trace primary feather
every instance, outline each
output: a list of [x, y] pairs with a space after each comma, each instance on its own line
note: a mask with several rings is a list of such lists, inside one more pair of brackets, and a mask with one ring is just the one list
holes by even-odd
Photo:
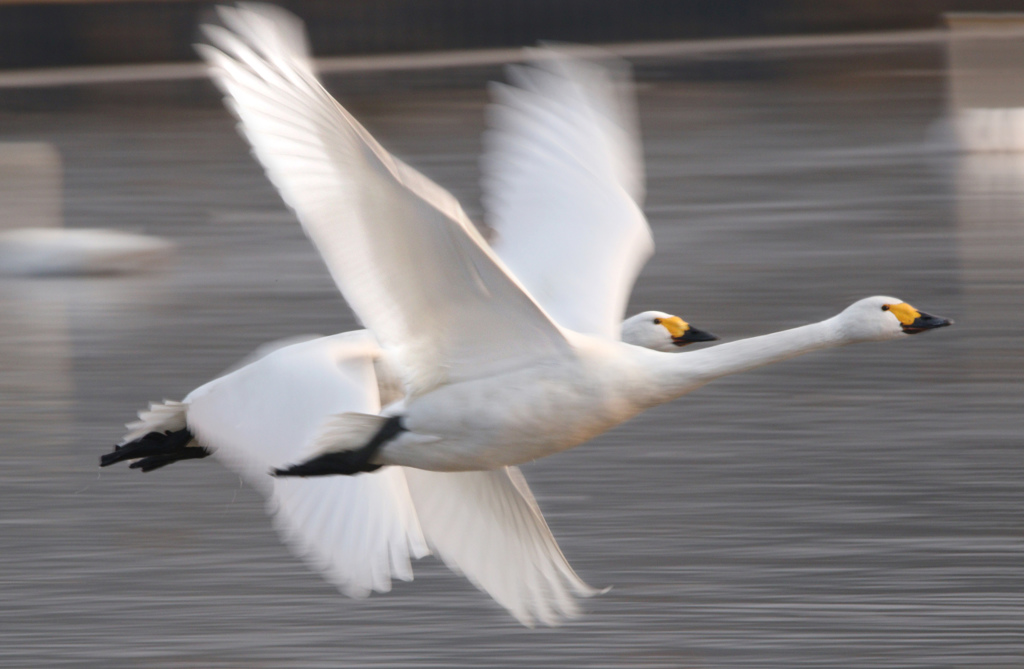
[[649, 226], [640, 208], [644, 195], [642, 159], [627, 63], [593, 51], [589, 60], [554, 49], [542, 49], [530, 64], [507, 68], [512, 85], [493, 83], [481, 162], [484, 205], [495, 234], [492, 245], [503, 261], [557, 323], [574, 331], [617, 339], [634, 280], [654, 249]]
[[281, 11], [269, 12], [265, 6], [246, 5], [238, 9], [220, 7], [222, 18], [235, 32], [208, 26], [205, 32], [214, 46], [198, 45], [260, 162], [319, 250], [344, 297], [362, 321], [395, 357], [410, 395], [424, 394], [436, 386], [499, 373], [569, 350], [561, 331], [503, 267], [451, 195], [422, 175], [387, 153], [316, 80], [306, 51], [296, 52], [301, 25], [293, 17], [287, 30], [277, 31]]

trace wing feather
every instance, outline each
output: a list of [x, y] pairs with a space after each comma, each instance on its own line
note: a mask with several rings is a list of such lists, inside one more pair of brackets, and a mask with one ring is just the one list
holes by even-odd
[[490, 225], [495, 231], [492, 247], [540, 305], [561, 326], [584, 333], [619, 339], [621, 323], [634, 280], [654, 249], [650, 229], [640, 207], [644, 196], [642, 159], [628, 65], [604, 54], [587, 60], [554, 49], [540, 49], [531, 65], [509, 67], [511, 85], [493, 84], [482, 162], [484, 201]]
[[361, 476], [318, 479], [274, 479], [268, 473], [272, 468], [296, 459], [313, 440], [325, 416], [345, 411], [377, 412], [379, 408], [372, 356], [380, 352], [366, 332], [318, 339], [286, 347], [197, 389], [186, 398], [188, 427], [214, 455], [268, 497], [267, 507], [280, 534], [289, 547], [347, 595], [359, 597], [390, 590], [392, 577], [407, 580], [412, 578], [410, 559], [428, 554], [401, 468], [388, 468]]
[[[215, 456], [267, 495], [276, 528], [290, 548], [346, 594], [356, 597], [390, 590], [392, 579], [412, 580], [411, 559], [434, 552], [454, 571], [465, 576], [525, 624], [556, 624], [579, 613], [577, 598], [595, 593], [573, 572], [547, 525], [526, 482], [517, 468], [480, 472], [443, 473], [389, 466], [371, 474], [308, 479], [274, 479], [266, 473], [273, 467], [295, 459], [312, 442], [325, 416], [348, 411], [374, 412], [379, 409], [372, 358], [380, 352], [365, 331], [317, 339], [283, 347], [194, 391], [184, 401], [189, 428]], [[181, 404], [164, 412], [182, 414]]]
[[552, 356], [568, 355], [571, 349], [559, 329], [490, 250], [452, 195], [389, 153], [315, 80], [299, 21], [281, 10], [258, 5], [219, 9], [227, 28], [205, 28], [211, 45], [198, 45], [260, 163], [317, 247], [348, 304], [394, 358], [411, 395], [421, 394], [440, 384], [496, 374]]
[[455, 572], [463, 574], [476, 586], [489, 594], [526, 626], [539, 622], [550, 626], [579, 615], [578, 597], [591, 595], [596, 592], [576, 575], [559, 548], [519, 470], [513, 467], [493, 471], [437, 472], [413, 469], [405, 469], [409, 492], [415, 506], [423, 533], [430, 548]]

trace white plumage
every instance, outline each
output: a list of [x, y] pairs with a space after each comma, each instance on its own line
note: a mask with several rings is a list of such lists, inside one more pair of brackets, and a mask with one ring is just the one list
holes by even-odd
[[557, 327], [504, 268], [451, 195], [384, 150], [317, 82], [305, 50], [297, 51], [301, 26], [294, 17], [272, 8], [221, 9], [223, 20], [237, 33], [207, 25], [206, 34], [220, 49], [199, 45], [255, 153], [287, 204], [294, 208], [347, 301], [365, 325], [397, 361], [410, 395], [417, 396], [445, 383], [455, 383], [529, 365], [548, 356], [570, 351]]
[[[593, 593], [567, 563], [517, 468], [446, 473], [391, 466], [362, 476], [304, 480], [270, 478], [271, 467], [307, 456], [329, 416], [351, 412], [377, 414], [381, 391], [394, 395], [392, 379], [410, 354], [408, 347], [379, 348], [374, 337], [364, 330], [299, 343], [251, 357], [246, 365], [195, 390], [181, 403], [154, 404], [124, 440], [128, 442], [153, 430], [176, 430], [188, 425], [198, 441], [265, 494], [276, 525], [289, 545], [349, 596], [390, 589], [391, 578], [411, 579], [410, 559], [432, 552], [499, 602], [524, 624], [553, 624], [578, 612], [576, 597]], [[642, 196], [642, 173], [627, 93], [628, 75], [613, 83], [609, 70], [564, 59], [543, 60], [544, 90], [527, 90], [530, 69], [517, 69], [518, 88], [502, 88], [491, 108], [490, 125], [505, 144], [488, 148], [488, 179], [512, 178], [518, 188], [529, 190], [552, 185], [549, 172], [497, 173], [517, 159], [507, 151], [521, 140], [542, 146], [543, 124], [560, 118], [575, 123], [592, 118], [575, 132], [576, 143], [534, 162], [539, 168], [556, 159], [581, 169], [574, 181], [534, 199], [532, 211], [491, 201], [492, 223], [498, 230], [497, 252], [515, 259], [533, 289], [545, 289], [545, 306], [568, 315], [576, 302], [594, 311], [593, 332], [616, 337], [631, 283], [652, 249], [649, 229], [632, 196]], [[388, 253], [403, 253], [415, 276], [398, 278], [400, 291], [413, 284], [433, 292], [454, 279], [444, 274], [470, 263], [474, 269], [469, 299], [495, 301], [491, 285], [519, 287], [479, 237], [454, 197], [387, 153], [314, 82], [300, 26], [288, 14], [263, 6], [222, 12], [227, 25], [250, 37], [261, 36], [260, 54], [288, 70], [272, 76], [251, 50], [222, 28], [206, 28], [213, 41], [289, 92], [285, 102], [306, 105], [317, 121], [288, 117], [300, 130], [288, 130], [277, 117], [282, 99], [263, 103], [242, 85], [259, 86], [223, 53], [201, 46], [205, 56], [235, 76], [221, 83], [229, 93], [256, 106], [234, 105], [259, 156], [276, 164], [268, 173], [280, 188], [313, 212], [302, 219], [320, 249], [343, 248], [351, 230], [331, 225], [340, 193], [373, 210], [364, 193], [383, 188], [387, 207], [399, 200], [415, 212], [395, 223], [419, 224], [422, 214], [434, 222], [427, 245], [408, 242], [418, 231], [399, 228], [388, 235]], [[682, 344], [652, 318], [670, 315], [650, 311], [629, 320], [637, 344], [670, 350]], [[334, 173], [338, 159], [331, 151], [362, 153], [372, 173], [359, 182]], [[517, 299], [542, 333], [564, 347], [560, 333], [522, 291]], [[365, 278], [350, 271], [354, 262], [346, 256], [330, 264], [331, 270], [371, 291], [390, 276]], [[543, 198], [576, 202], [575, 215], [544, 218]], [[593, 195], [607, 186], [615, 189], [619, 211], [593, 207]], [[428, 312], [451, 310], [450, 293], [434, 294]], [[317, 133], [339, 131], [342, 148], [318, 145]], [[491, 339], [508, 327], [488, 316], [481, 321]], [[430, 314], [411, 328], [416, 334], [444, 319]], [[616, 261], [621, 270], [602, 277], [599, 266]], [[442, 260], [426, 267], [418, 260], [431, 252]], [[467, 309], [448, 318], [470, 320], [477, 316]], [[523, 107], [514, 121], [506, 114], [513, 105]], [[411, 333], [401, 330], [395, 340], [408, 341]], [[589, 246], [573, 242], [578, 236], [591, 239]], [[552, 76], [580, 90], [557, 86]], [[370, 227], [379, 216], [358, 223]], [[338, 127], [338, 113], [349, 127]]]
[[488, 129], [484, 135], [484, 154], [481, 160], [483, 201], [496, 236], [491, 243], [501, 259], [558, 324], [573, 331], [616, 338], [634, 280], [654, 249], [650, 229], [640, 207], [644, 196], [643, 173], [629, 71], [624, 62], [606, 58], [590, 61], [548, 49], [534, 51], [537, 57], [530, 65], [509, 67], [511, 85], [491, 84], [493, 102], [488, 109]]
[[[538, 66], [514, 71], [515, 88], [498, 88], [484, 166], [488, 204], [506, 265], [485, 243], [450, 194], [385, 151], [317, 82], [309, 63], [301, 26], [292, 15], [262, 5], [220, 10], [228, 29], [207, 28], [213, 46], [200, 47], [261, 163], [320, 251], [343, 295], [371, 333], [349, 333], [286, 347], [192, 392], [181, 405], [153, 409], [151, 427], [184, 421], [197, 440], [269, 493], [285, 537], [349, 595], [389, 589], [391, 578], [411, 578], [409, 559], [432, 550], [525, 623], [555, 623], [578, 612], [575, 597], [593, 593], [569, 568], [515, 465], [574, 446], [641, 412], [725, 376], [830, 346], [895, 338], [950, 324], [889, 297], [866, 298], [822, 323], [675, 356], [617, 340], [625, 299], [650, 247], [650, 235], [639, 208], [643, 181], [629, 96], [620, 94], [629, 79], [611, 69], [551, 52]], [[370, 452], [360, 466], [392, 465], [368, 474], [312, 480], [267, 478], [268, 468], [307, 457], [348, 463], [352, 434], [392, 423], [399, 416], [403, 430]], [[402, 379], [407, 396], [381, 411], [378, 384], [394, 370]], [[541, 240], [561, 254], [530, 254], [530, 240]], [[321, 450], [300, 455], [298, 444]]]
[[214, 449], [215, 455], [268, 498], [268, 508], [283, 539], [314, 568], [346, 594], [355, 597], [391, 590], [391, 579], [412, 580], [410, 560], [433, 553], [495, 599], [525, 625], [552, 624], [579, 611], [574, 598], [595, 592], [573, 572], [548, 528], [524, 479], [514, 466], [491, 471], [445, 473], [393, 467], [357, 476], [308, 479], [272, 478], [268, 473], [273, 466], [301, 456], [327, 416], [348, 411], [375, 413], [380, 409], [375, 365], [383, 354], [369, 334], [363, 331], [320, 338], [283, 347], [193, 391], [181, 402], [160, 403], [141, 413], [126, 441], [153, 431], [182, 429], [186, 422], [199, 443]]

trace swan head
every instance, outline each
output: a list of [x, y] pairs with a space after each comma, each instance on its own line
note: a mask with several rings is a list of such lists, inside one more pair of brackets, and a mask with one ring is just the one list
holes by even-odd
[[836, 323], [845, 338], [851, 341], [879, 341], [904, 337], [951, 325], [952, 320], [928, 314], [897, 298], [886, 296], [874, 296], [857, 301], [847, 308], [836, 317]]
[[622, 327], [622, 341], [629, 344], [666, 352], [678, 351], [682, 347], [697, 342], [713, 341], [718, 339], [717, 335], [695, 328], [677, 316], [658, 311], [646, 311], [624, 321]]

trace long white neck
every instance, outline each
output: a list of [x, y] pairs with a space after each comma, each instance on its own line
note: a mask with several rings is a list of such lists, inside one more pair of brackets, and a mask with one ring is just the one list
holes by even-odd
[[837, 322], [837, 316], [824, 321], [783, 331], [723, 344], [691, 353], [672, 354], [668, 356], [660, 356], [660, 366], [657, 372], [660, 384], [667, 396], [666, 401], [721, 377], [750, 370], [785, 360], [816, 350], [843, 345], [848, 342]]

